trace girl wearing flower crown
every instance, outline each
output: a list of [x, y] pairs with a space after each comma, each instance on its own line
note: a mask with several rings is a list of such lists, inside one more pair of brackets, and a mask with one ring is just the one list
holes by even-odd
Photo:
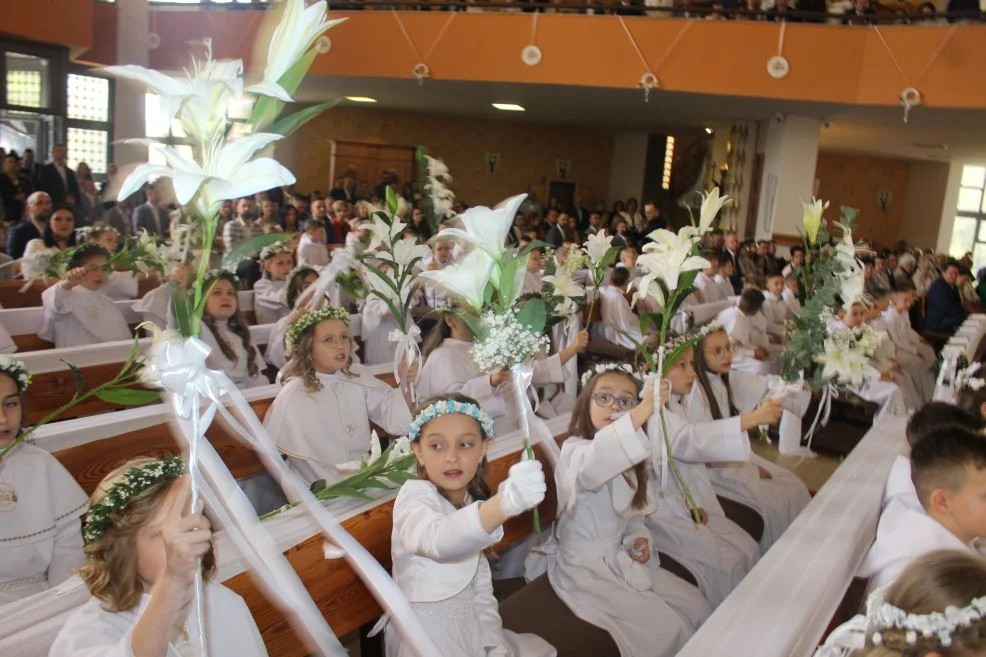
[[[404, 483], [394, 503], [392, 541], [393, 576], [443, 655], [462, 657], [485, 657], [496, 654], [505, 657], [553, 657], [557, 653], [548, 643], [533, 635], [519, 635], [503, 630], [492, 588], [490, 565], [483, 553], [503, 538], [503, 523], [542, 502], [547, 490], [541, 464], [536, 460], [523, 460], [511, 467], [508, 476], [492, 497], [484, 478], [487, 466], [486, 453], [495, 432], [492, 419], [469, 396], [447, 395], [426, 400], [407, 431], [417, 460], [419, 478]], [[395, 626], [388, 625], [386, 635], [387, 657], [411, 657], [417, 653], [404, 644]]]
[[288, 276], [282, 292], [283, 302], [286, 307], [293, 309], [291, 313], [282, 317], [276, 321], [270, 332], [265, 356], [268, 362], [279, 370], [285, 366], [287, 359], [285, 348], [285, 340], [288, 329], [293, 322], [297, 320], [304, 311], [296, 307], [302, 294], [317, 281], [319, 274], [313, 267], [302, 265], [291, 271]]
[[100, 483], [93, 495], [84, 530], [86, 562], [78, 572], [93, 597], [71, 615], [55, 639], [49, 654], [60, 657], [177, 657], [194, 653], [199, 629], [192, 598], [194, 575], [200, 569], [206, 581], [204, 596], [206, 648], [211, 657], [266, 657], [267, 652], [259, 631], [243, 599], [220, 584], [210, 581], [216, 567], [209, 520], [198, 510], [189, 510], [190, 480], [181, 476], [183, 466], [180, 457], [167, 457], [162, 460], [136, 459], [113, 471]]
[[[648, 478], [654, 500], [664, 489], [667, 503], [659, 504], [656, 513], [647, 517], [645, 523], [656, 549], [686, 566], [696, 578], [700, 590], [713, 605], [719, 605], [757, 562], [761, 553], [757, 542], [740, 527], [727, 518], [717, 498], [707, 467], [709, 463], [747, 460], [751, 452], [748, 436], [740, 431], [724, 431], [715, 422], [696, 424], [689, 421], [682, 405], [695, 384], [694, 351], [688, 348], [667, 372], [666, 377], [671, 387], [663, 427], [658, 416], [649, 421], [656, 442], [652, 441]], [[685, 497], [675, 476], [662, 461], [664, 453], [664, 425], [667, 429], [672, 454], [677, 460], [677, 466], [700, 510], [701, 524], [694, 523]], [[753, 427], [774, 421], [775, 405], [765, 405], [747, 419]], [[668, 481], [661, 482], [661, 474], [665, 472]]]
[[[54, 586], [69, 578], [84, 561], [80, 518], [88, 505], [86, 495], [65, 468], [48, 452], [28, 443], [19, 442], [0, 461], [0, 606], [18, 599], [24, 598]], [[18, 439], [22, 428], [24, 395], [31, 378], [23, 363], [8, 356], [0, 356], [0, 451], [7, 449]]]
[[977, 657], [986, 654], [986, 561], [981, 556], [962, 551], [938, 550], [921, 557], [904, 570], [894, 584], [870, 594], [866, 604], [866, 611], [835, 629], [815, 653], [815, 657]]
[[291, 357], [281, 374], [283, 384], [265, 418], [267, 430], [294, 468], [309, 482], [323, 479], [332, 484], [344, 475], [335, 467], [339, 464], [359, 461], [369, 451], [372, 422], [391, 435], [402, 435], [411, 418], [408, 404], [399, 388], [393, 388], [369, 374], [351, 369], [353, 344], [349, 331], [349, 313], [332, 305], [305, 312], [291, 327], [285, 340]]
[[[790, 402], [764, 398], [767, 391], [767, 377], [750, 373], [731, 371], [733, 353], [729, 337], [721, 327], [716, 327], [698, 340], [694, 348], [694, 365], [696, 383], [681, 405], [691, 423], [704, 424], [711, 423], [707, 430], [720, 432], [724, 436], [749, 440], [747, 432], [761, 424], [772, 424], [781, 418], [781, 442], [785, 441], [785, 432], [790, 431], [797, 433], [796, 441], [800, 445], [801, 423], [797, 412], [804, 413], [804, 394]], [[750, 452], [748, 459], [739, 458], [711, 465], [708, 469], [716, 494], [749, 507], [760, 515], [764, 523], [763, 533], [759, 540], [761, 548], [765, 553], [810, 501], [810, 496], [803, 482], [789, 471]]]
[[559, 503], [559, 515], [556, 527], [558, 550], [547, 566], [549, 581], [557, 594], [577, 616], [610, 632], [624, 657], [670, 657], [680, 649], [713, 610], [698, 589], [659, 567], [656, 554], [652, 554], [648, 532], [642, 518], [656, 511], [648, 493], [647, 459], [650, 455], [650, 443], [642, 428], [655, 412], [652, 386], [648, 386], [640, 398], [641, 383], [628, 364], [613, 363], [597, 367], [585, 382], [572, 414], [571, 437], [564, 443], [555, 474]]
[[[422, 397], [443, 394], [460, 393], [476, 399], [495, 419], [498, 433], [502, 435], [519, 428], [519, 420], [513, 412], [513, 402], [509, 396], [511, 392], [511, 378], [509, 370], [499, 370], [490, 374], [482, 373], [474, 362], [471, 352], [474, 336], [467, 323], [455, 313], [456, 303], [447, 300], [438, 310], [440, 314], [439, 320], [423, 346], [424, 365], [415, 388]], [[533, 381], [536, 386], [565, 382], [563, 366], [588, 346], [589, 333], [584, 330], [579, 332], [574, 342], [558, 353], [535, 362]]]
[[113, 301], [104, 293], [103, 288], [109, 276], [107, 269], [110, 253], [103, 247], [96, 244], [85, 244], [75, 250], [68, 263], [68, 270], [63, 281], [47, 288], [42, 294], [44, 317], [39, 337], [54, 343], [57, 348], [87, 345], [113, 341], [129, 340], [132, 336], [123, 314]]
[[[108, 277], [102, 291], [113, 300], [127, 300], [137, 298], [139, 291], [138, 279], [129, 271], [114, 271]], [[87, 226], [76, 229], [77, 238], [83, 243], [100, 244], [111, 254], [115, 254], [120, 248], [120, 234], [116, 229], [110, 226]]]
[[294, 251], [284, 243], [280, 243], [265, 247], [261, 250], [260, 258], [264, 276], [254, 284], [254, 308], [258, 324], [272, 324], [288, 314], [291, 307], [285, 305], [282, 293], [294, 264]]
[[252, 343], [248, 326], [239, 308], [237, 277], [229, 271], [221, 270], [210, 274], [205, 283], [208, 294], [201, 321], [201, 339], [213, 349], [207, 362], [211, 369], [224, 371], [239, 389], [269, 384], [267, 377], [261, 371], [263, 360], [257, 349]]

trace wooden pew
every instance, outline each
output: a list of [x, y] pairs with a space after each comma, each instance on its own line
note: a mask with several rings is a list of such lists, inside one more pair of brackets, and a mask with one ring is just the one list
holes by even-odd
[[[14, 280], [10, 281], [0, 281], [0, 307], [6, 309], [23, 308], [37, 306], [41, 306], [41, 295], [49, 285], [58, 282], [54, 280], [47, 282], [39, 280], [33, 281], [26, 289], [22, 290], [25, 284], [25, 280]], [[142, 297], [147, 292], [159, 286], [160, 282], [156, 274], [152, 273], [147, 276], [141, 276], [138, 280], [138, 297]]]

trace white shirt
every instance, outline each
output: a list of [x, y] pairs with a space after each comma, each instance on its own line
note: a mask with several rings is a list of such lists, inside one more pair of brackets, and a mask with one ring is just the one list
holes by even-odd
[[298, 266], [306, 265], [313, 267], [321, 267], [329, 264], [329, 254], [325, 244], [313, 240], [308, 233], [303, 233], [300, 239], [297, 251], [297, 256]]
[[45, 274], [45, 270], [52, 255], [60, 251], [59, 248], [46, 246], [42, 238], [36, 238], [29, 241], [25, 248], [24, 254], [20, 261], [22, 277], [26, 280], [43, 277]]
[[789, 289], [786, 286], [782, 294], [782, 298], [791, 316], [796, 316], [800, 314], [801, 308], [801, 303], [797, 296]]
[[290, 310], [284, 302], [283, 291], [286, 284], [284, 280], [277, 281], [265, 277], [257, 281], [254, 285], [254, 310], [258, 324], [272, 324], [289, 314]]
[[599, 288], [601, 319], [601, 327], [604, 339], [630, 349], [636, 349], [634, 341], [643, 342], [643, 336], [640, 330], [640, 320], [633, 312], [622, 291], [614, 286], [607, 285]]
[[718, 282], [718, 275], [714, 277], [707, 275], [704, 271], [700, 271], [696, 277], [695, 284], [701, 297], [701, 303], [711, 303], [721, 301], [727, 299], [729, 295], [725, 294], [723, 287]]
[[201, 322], [201, 340], [211, 347], [212, 351], [207, 360], [208, 368], [224, 371], [238, 388], [246, 388], [270, 384], [267, 378], [263, 373], [264, 361], [256, 346], [251, 345], [251, 349], [255, 352], [255, 361], [258, 371], [256, 375], [251, 376], [249, 372], [249, 365], [248, 352], [241, 337], [230, 330], [227, 321], [216, 321], [216, 330], [230, 346], [234, 354], [234, 359], [229, 359], [222, 353], [215, 335], [205, 322]]
[[721, 274], [716, 274], [714, 280], [719, 287], [722, 298], [728, 298], [734, 296], [735, 292], [730, 280]]
[[90, 290], [80, 285], [67, 289], [60, 282], [45, 289], [42, 295], [44, 318], [39, 337], [54, 343], [57, 348], [95, 344], [105, 342], [131, 339], [132, 335], [124, 317], [115, 303], [100, 290]]

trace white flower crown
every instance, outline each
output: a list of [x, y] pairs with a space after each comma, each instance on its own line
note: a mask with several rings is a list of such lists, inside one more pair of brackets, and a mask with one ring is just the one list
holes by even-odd
[[294, 254], [294, 250], [287, 246], [285, 242], [278, 242], [264, 247], [260, 252], [260, 260], [265, 262], [281, 254]]
[[464, 414], [478, 421], [486, 438], [495, 438], [495, 425], [491, 416], [480, 408], [476, 404], [451, 400], [439, 400], [426, 407], [415, 416], [408, 429], [408, 438], [413, 441], [420, 437], [422, 428], [431, 421], [441, 416], [453, 414]]
[[24, 363], [8, 354], [0, 354], [0, 373], [8, 374], [16, 383], [18, 388], [18, 392], [23, 393], [31, 383], [32, 377]]
[[967, 367], [958, 371], [955, 376], [954, 383], [954, 387], [959, 390], [967, 388], [973, 391], [978, 391], [986, 384], [986, 380], [980, 377], [973, 377], [981, 368], [981, 363], [974, 362]]
[[916, 645], [920, 634], [923, 639], [937, 638], [941, 646], [946, 648], [952, 645], [952, 636], [958, 629], [970, 626], [986, 618], [986, 596], [975, 598], [968, 606], [961, 608], [949, 606], [942, 612], [932, 612], [928, 614], [911, 614], [895, 606], [885, 602], [882, 591], [875, 593], [867, 607], [867, 617], [870, 629], [876, 630], [872, 635], [873, 645], [884, 645], [886, 638], [883, 633], [887, 630], [893, 629], [906, 631], [905, 640], [908, 646]]
[[325, 320], [338, 320], [342, 321], [348, 325], [350, 320], [350, 314], [345, 309], [333, 306], [324, 306], [308, 312], [303, 315], [289, 328], [285, 340], [285, 344], [290, 351], [300, 335], [309, 328]]
[[91, 226], [85, 226], [74, 229], [78, 239], [79, 238], [88, 239], [89, 235], [107, 232], [112, 233], [119, 238], [120, 234], [119, 230], [111, 226], [105, 225], [95, 225]]
[[625, 373], [639, 383], [641, 383], [641, 379], [635, 370], [627, 363], [608, 362], [599, 364], [583, 373], [581, 377], [581, 386], [584, 388], [593, 376], [609, 372], [614, 372]]

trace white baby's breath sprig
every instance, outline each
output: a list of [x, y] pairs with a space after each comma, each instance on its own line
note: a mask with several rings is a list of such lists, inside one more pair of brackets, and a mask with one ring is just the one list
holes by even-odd
[[529, 359], [538, 353], [549, 344], [548, 337], [533, 332], [529, 327], [520, 323], [513, 312], [498, 314], [487, 312], [482, 315], [482, 322], [487, 337], [483, 340], [475, 342], [472, 349], [473, 362], [481, 371], [488, 372], [500, 367], [508, 369]]

